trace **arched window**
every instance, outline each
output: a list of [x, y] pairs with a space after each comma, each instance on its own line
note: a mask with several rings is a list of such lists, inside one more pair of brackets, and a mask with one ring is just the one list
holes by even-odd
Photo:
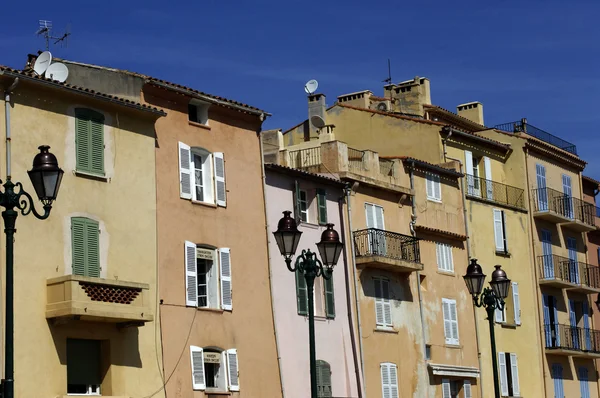
[[329, 364], [325, 361], [321, 360], [316, 360], [317, 386], [317, 398], [327, 398], [332, 397], [331, 374], [331, 369]]

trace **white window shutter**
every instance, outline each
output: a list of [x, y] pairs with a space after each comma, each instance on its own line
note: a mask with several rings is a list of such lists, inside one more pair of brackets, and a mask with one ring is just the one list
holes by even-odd
[[485, 178], [487, 180], [485, 184], [486, 191], [486, 195], [487, 199], [492, 200], [493, 198], [493, 188], [492, 175], [491, 162], [489, 158], [488, 157], [484, 157]]
[[366, 220], [366, 225], [368, 229], [371, 228], [375, 228], [376, 226], [375, 222], [374, 209], [374, 205], [370, 204], [365, 204]]
[[178, 149], [179, 153], [179, 167], [180, 189], [180, 197], [186, 199], [192, 199], [192, 162], [190, 146], [187, 145], [179, 141]]
[[514, 311], [514, 316], [515, 324], [520, 325], [521, 323], [521, 316], [520, 301], [518, 283], [516, 282], [512, 282], [513, 303]]
[[381, 378], [382, 390], [382, 397], [385, 398], [392, 398], [391, 392], [390, 379], [390, 364], [386, 363], [382, 363], [381, 365], [380, 363]]
[[374, 279], [375, 298], [376, 320], [376, 325], [384, 325], [385, 321], [384, 317], [382, 285], [382, 280], [377, 278], [378, 279]]
[[464, 398], [472, 398], [471, 386], [471, 382], [468, 380], [464, 380], [463, 385]]
[[442, 270], [446, 270], [444, 261], [444, 257], [442, 251], [442, 246], [440, 243], [436, 243], [436, 253], [438, 269]]
[[232, 293], [231, 270], [230, 248], [219, 248], [220, 264], [221, 288], [221, 305], [223, 310], [232, 310]]
[[500, 372], [501, 395], [506, 396], [508, 395], [508, 393], [507, 367], [505, 353], [503, 352], [499, 352], [498, 357]]
[[426, 176], [426, 194], [428, 198], [433, 198], [434, 194], [433, 183], [432, 176], [428, 174]]
[[384, 214], [383, 207], [379, 206], [374, 206], [375, 214], [376, 228], [379, 229], [383, 230], [385, 229], [384, 220]]
[[185, 262], [184, 260], [185, 270], [186, 292], [186, 306], [197, 306], [197, 290], [198, 286], [197, 281], [196, 254], [196, 244], [192, 242], [185, 241], [184, 249]]
[[203, 349], [200, 347], [190, 346], [191, 361], [192, 379], [193, 390], [205, 390], [206, 386], [205, 379], [205, 374], [203, 356]]
[[502, 322], [503, 322], [503, 311], [499, 310], [501, 309], [496, 308], [494, 312], [495, 316], [495, 322], [499, 323]]
[[517, 354], [511, 352], [510, 356], [511, 366], [512, 386], [513, 392], [513, 396], [519, 396], [520, 394], [520, 390], [518, 372]]
[[393, 325], [392, 322], [391, 304], [390, 300], [389, 281], [387, 280], [381, 280], [382, 293], [383, 301], [383, 306], [384, 324], [391, 327]]
[[502, 211], [500, 210], [494, 209], [493, 212], [494, 223], [495, 245], [497, 251], [504, 251], [505, 249], [504, 245], [503, 222]]
[[452, 342], [452, 329], [450, 313], [450, 304], [448, 300], [443, 298], [442, 302], [443, 310], [444, 330], [445, 340], [446, 344], [451, 344]]
[[390, 394], [391, 398], [399, 398], [398, 382], [397, 371], [397, 366], [394, 364], [389, 364], [390, 388]]
[[453, 300], [450, 303], [450, 314], [451, 318], [452, 334], [452, 338], [454, 342], [454, 344], [459, 344], [458, 326], [457, 313], [456, 302], [457, 301]]
[[441, 200], [441, 187], [440, 176], [438, 175], [434, 175], [433, 178], [433, 186], [434, 198], [437, 200]]
[[213, 153], [214, 161], [215, 182], [216, 186], [216, 202], [218, 206], [226, 207], [226, 190], [225, 175], [224, 154], [220, 152]]
[[236, 349], [230, 349], [226, 351], [226, 357], [229, 387], [230, 391], [240, 391], [239, 379], [238, 358]]
[[442, 379], [442, 398], [452, 398], [451, 395], [451, 391], [450, 380], [448, 379]]

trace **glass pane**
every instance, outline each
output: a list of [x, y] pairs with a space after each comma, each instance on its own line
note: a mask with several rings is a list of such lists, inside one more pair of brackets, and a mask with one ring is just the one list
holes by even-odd
[[194, 162], [195, 178], [196, 196], [196, 200], [200, 201], [204, 200], [204, 194], [203, 196], [204, 191], [203, 176], [203, 160], [201, 156], [194, 154]]

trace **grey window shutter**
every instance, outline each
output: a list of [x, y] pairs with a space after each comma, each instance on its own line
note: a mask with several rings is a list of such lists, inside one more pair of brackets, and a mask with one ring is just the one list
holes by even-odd
[[325, 304], [326, 310], [326, 317], [330, 319], [335, 318], [335, 307], [334, 290], [333, 273], [329, 279], [325, 279], [324, 282]]
[[317, 194], [318, 214], [319, 224], [323, 225], [328, 223], [327, 222], [327, 208], [326, 191], [323, 189], [317, 189]]
[[295, 272], [296, 278], [296, 283], [297, 303], [298, 315], [308, 315], [308, 291], [305, 279], [303, 273], [298, 270]]

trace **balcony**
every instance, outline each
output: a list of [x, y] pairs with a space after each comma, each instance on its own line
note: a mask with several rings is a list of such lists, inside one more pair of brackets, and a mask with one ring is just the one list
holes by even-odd
[[562, 192], [549, 188], [538, 188], [532, 190], [532, 197], [534, 209], [534, 217], [563, 225], [573, 230], [580, 232], [588, 232], [596, 229], [595, 216], [596, 212], [593, 205], [571, 196], [567, 196]]
[[125, 326], [133, 325], [137, 326], [153, 320], [148, 294], [149, 284], [120, 281], [74, 275], [66, 275], [47, 280], [47, 295], [46, 318], [57, 322], [75, 320], [116, 323]]
[[356, 263], [358, 267], [369, 267], [387, 270], [395, 272], [410, 272], [423, 270], [424, 266], [420, 262], [420, 256], [419, 239], [410, 236], [378, 229], [371, 228], [369, 229], [358, 230], [353, 233], [355, 246]]
[[560, 324], [544, 324], [545, 340], [545, 350], [546, 354], [550, 354], [588, 358], [600, 358], [600, 331], [588, 328], [583, 328]]
[[541, 285], [567, 289], [574, 292], [586, 294], [600, 293], [600, 267], [556, 255], [542, 255], [537, 258], [540, 271], [540, 277], [539, 284]]
[[471, 175], [467, 175], [467, 197], [481, 200], [522, 210], [526, 210], [524, 192], [524, 190], [522, 189]]
[[512, 133], [518, 133], [522, 132], [541, 140], [549, 144], [573, 154], [577, 155], [576, 145], [562, 139], [549, 133], [530, 124], [528, 124], [526, 119], [522, 119], [521, 121], [505, 123], [494, 126], [496, 129]]

